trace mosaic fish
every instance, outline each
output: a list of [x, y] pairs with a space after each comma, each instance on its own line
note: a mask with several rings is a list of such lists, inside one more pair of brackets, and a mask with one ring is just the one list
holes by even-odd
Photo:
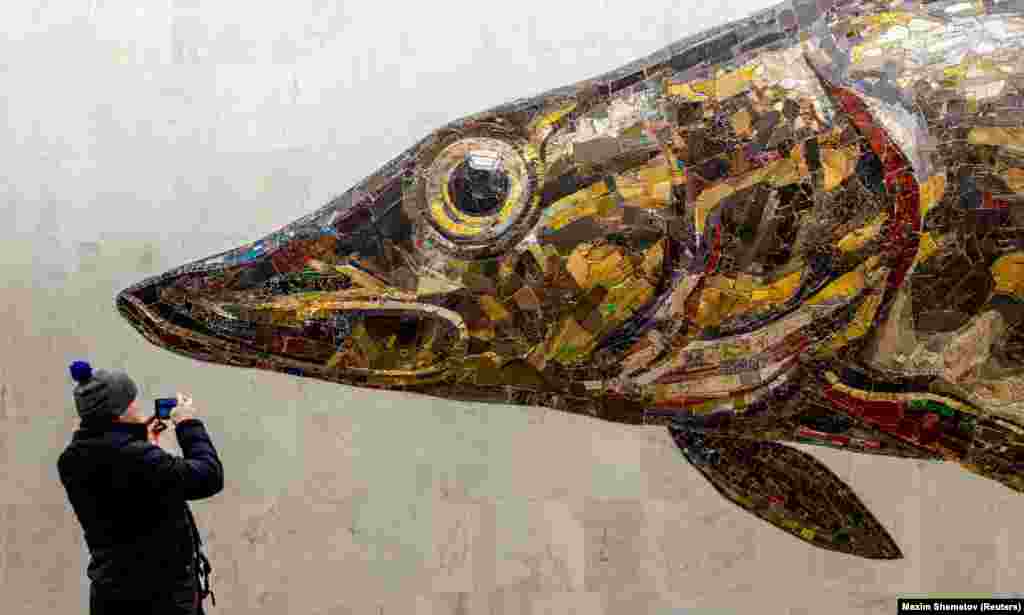
[[870, 454], [951, 461], [1020, 492], [1024, 486], [1024, 145], [1024, 19], [991, 3], [827, 3], [783, 5], [682, 41], [603, 76], [487, 110], [443, 126], [330, 203], [260, 240], [144, 280], [117, 295], [117, 309], [148, 341], [200, 361], [277, 371], [355, 386], [401, 390], [449, 399], [543, 406], [625, 424], [666, 426], [685, 457], [726, 498], [784, 531], [818, 547], [874, 559], [900, 559], [902, 551], [850, 487], [810, 455], [784, 443], [803, 442]]

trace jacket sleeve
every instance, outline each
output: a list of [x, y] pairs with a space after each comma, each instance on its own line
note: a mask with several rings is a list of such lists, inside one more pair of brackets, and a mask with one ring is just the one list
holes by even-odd
[[139, 453], [140, 464], [136, 465], [151, 488], [165, 494], [178, 493], [186, 500], [198, 500], [208, 498], [222, 491], [224, 484], [223, 467], [215, 448], [202, 422], [193, 418], [178, 423], [175, 430], [183, 456], [179, 457], [168, 453], [158, 446], [146, 443]]

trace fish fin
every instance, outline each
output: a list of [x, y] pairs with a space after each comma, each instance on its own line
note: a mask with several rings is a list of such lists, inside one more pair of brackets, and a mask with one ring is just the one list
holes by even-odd
[[870, 559], [902, 559], [902, 553], [893, 539], [847, 484], [811, 455], [775, 442], [713, 436], [692, 431], [670, 428], [673, 438], [686, 457], [724, 497], [769, 523], [817, 547]]

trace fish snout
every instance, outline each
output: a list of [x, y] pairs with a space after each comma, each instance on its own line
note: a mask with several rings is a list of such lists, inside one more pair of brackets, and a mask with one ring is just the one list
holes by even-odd
[[422, 288], [380, 229], [380, 220], [368, 217], [375, 241], [367, 241], [367, 224], [360, 224], [360, 210], [334, 226], [312, 223], [168, 272], [121, 291], [116, 298], [117, 311], [150, 342], [184, 356], [217, 363], [261, 368], [363, 386], [407, 386], [441, 378], [465, 356], [468, 342], [464, 320], [451, 304], [448, 287]]
[[211, 273], [200, 270], [185, 271], [173, 271], [145, 281], [128, 288], [117, 294], [115, 301], [118, 312], [150, 342], [180, 354], [201, 359], [208, 359], [216, 353], [217, 332], [213, 328], [217, 324], [199, 316], [203, 311], [200, 307], [203, 291], [212, 285]]

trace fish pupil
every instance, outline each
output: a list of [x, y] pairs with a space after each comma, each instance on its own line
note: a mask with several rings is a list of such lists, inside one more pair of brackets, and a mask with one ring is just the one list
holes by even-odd
[[509, 176], [499, 166], [482, 164], [471, 157], [463, 161], [452, 171], [449, 182], [449, 190], [455, 207], [464, 213], [471, 215], [490, 215], [499, 209], [507, 198], [510, 186]]

